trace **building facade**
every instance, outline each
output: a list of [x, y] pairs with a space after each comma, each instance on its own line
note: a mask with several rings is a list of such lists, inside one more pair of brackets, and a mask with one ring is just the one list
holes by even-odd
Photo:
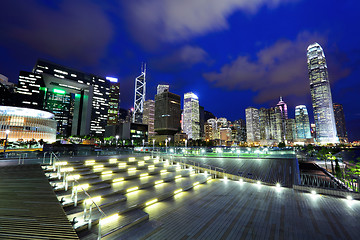
[[318, 43], [315, 43], [308, 46], [307, 51], [307, 60], [308, 70], [310, 82], [310, 86], [312, 101], [316, 130], [317, 142], [326, 144], [327, 143], [337, 143], [338, 141], [335, 122], [331, 92], [328, 76], [327, 66], [324, 51]]
[[157, 134], [162, 135], [173, 135], [181, 130], [180, 119], [181, 121], [181, 98], [179, 95], [166, 91], [165, 92], [155, 95], [155, 110], [154, 129]]
[[348, 137], [346, 128], [345, 117], [342, 104], [334, 103], [333, 106], [334, 110], [334, 114], [337, 132], [337, 135], [339, 139], [339, 141], [344, 143], [348, 142]]
[[154, 127], [155, 111], [155, 101], [153, 100], [148, 100], [144, 102], [143, 120], [143, 124], [149, 125], [148, 126], [148, 133], [149, 137], [151, 137], [155, 135]]
[[198, 98], [194, 93], [190, 92], [184, 94], [183, 123], [183, 131], [187, 134], [189, 139], [191, 139], [195, 140], [200, 139], [200, 119], [199, 106], [199, 102]]
[[157, 87], [157, 94], [160, 94], [166, 91], [169, 91], [169, 85], [163, 85], [159, 84]]
[[109, 103], [108, 110], [108, 114], [107, 125], [115, 125], [119, 123], [119, 117], [120, 97], [120, 83], [117, 78], [111, 77], [106, 77], [106, 80], [109, 80], [110, 82], [109, 98], [108, 105]]
[[255, 108], [251, 107], [250, 107], [245, 110], [246, 120], [247, 143], [257, 142], [261, 141], [260, 140], [260, 136], [259, 119], [259, 110]]
[[296, 132], [296, 138], [299, 139], [308, 139], [312, 137], [311, 135], [309, 119], [307, 109], [305, 105], [300, 105], [295, 107], [295, 112]]
[[65, 136], [74, 135], [80, 135], [103, 136], [108, 118], [108, 102], [110, 87], [110, 82], [103, 77], [91, 74], [88, 74], [44, 60], [38, 60], [33, 70], [34, 73], [41, 74], [45, 84], [45, 100], [44, 109], [48, 110], [54, 113], [58, 125], [57, 128], [58, 133]]
[[49, 112], [36, 109], [25, 108], [8, 106], [0, 106], [0, 139], [6, 139], [6, 131], [9, 131], [8, 138], [7, 136], [8, 141], [28, 141], [33, 140], [37, 141], [42, 140], [46, 142], [52, 143], [56, 141], [56, 123], [54, 114]]

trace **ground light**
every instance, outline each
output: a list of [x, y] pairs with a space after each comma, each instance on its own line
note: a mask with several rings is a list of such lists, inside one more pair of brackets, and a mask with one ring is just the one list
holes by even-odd
[[113, 183], [121, 182], [125, 179], [123, 178], [115, 178], [117, 179], [113, 179]]
[[316, 195], [316, 191], [314, 190], [312, 190], [311, 193], [312, 195]]
[[179, 190], [175, 190], [174, 193], [175, 194], [177, 194], [183, 191], [183, 189], [177, 189]]
[[276, 183], [276, 188], [280, 188], [281, 187], [280, 183]]
[[97, 196], [89, 199], [87, 199], [83, 202], [87, 205], [93, 203], [91, 202], [95, 202], [95, 203], [100, 201], [101, 200], [101, 196]]
[[138, 187], [135, 187], [127, 189], [127, 193], [135, 191], [139, 189]]
[[243, 183], [243, 179], [239, 179], [239, 182], [242, 183]]
[[162, 180], [157, 180], [159, 181], [155, 181], [155, 185], [156, 185], [164, 183], [164, 181]]
[[227, 181], [228, 180], [227, 176], [224, 176], [224, 181]]
[[120, 217], [119, 214], [116, 213], [116, 214], [111, 215], [100, 220], [100, 224], [107, 224], [116, 220]]
[[145, 203], [146, 206], [148, 206], [154, 203], [158, 202], [158, 199], [155, 199], [151, 200]]
[[353, 200], [353, 197], [350, 195], [349, 194], [346, 198], [348, 199], [346, 200]]
[[261, 182], [259, 181], [257, 181], [257, 185], [261, 185]]

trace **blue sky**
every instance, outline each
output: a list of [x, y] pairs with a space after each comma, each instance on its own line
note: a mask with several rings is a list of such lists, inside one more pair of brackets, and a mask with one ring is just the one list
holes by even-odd
[[305, 104], [312, 114], [309, 84], [306, 62], [306, 47], [313, 42], [319, 42], [325, 51], [332, 89], [333, 101], [343, 104], [350, 140], [360, 139], [360, 106], [357, 102], [357, 96], [360, 89], [360, 46], [359, 14], [360, 2], [352, 0], [329, 0], [325, 1], [295, 0], [144, 0], [75, 1], [67, 0], [3, 0], [0, 4], [2, 11], [0, 18], [1, 37], [0, 42], [0, 73], [8, 77], [13, 82], [17, 82], [19, 70], [31, 71], [37, 59], [42, 58], [79, 70], [104, 76], [114, 76], [119, 78], [121, 83], [121, 108], [132, 108], [134, 85], [134, 79], [140, 72], [141, 63], [146, 62], [148, 67], [147, 88], [147, 98], [153, 100], [157, 84], [164, 83], [170, 84], [170, 91], [183, 96], [184, 92], [192, 91], [198, 95], [200, 104], [217, 116], [233, 120], [244, 117], [246, 106], [268, 107], [275, 106], [281, 94], [288, 105], [289, 115], [293, 118], [295, 105]]

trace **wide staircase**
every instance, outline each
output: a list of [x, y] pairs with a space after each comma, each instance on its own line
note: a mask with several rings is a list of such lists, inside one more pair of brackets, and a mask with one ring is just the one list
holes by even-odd
[[81, 239], [99, 239], [106, 236], [115, 235], [137, 224], [149, 219], [149, 215], [141, 209], [160, 201], [170, 198], [179, 193], [190, 189], [197, 185], [205, 183], [212, 178], [209, 174], [198, 172], [191, 168], [187, 168], [158, 157], [142, 156], [141, 157], [111, 158], [98, 160], [90, 159], [81, 161], [77, 160], [62, 161], [58, 160], [47, 166], [43, 166], [44, 170], [60, 201], [71, 223]]

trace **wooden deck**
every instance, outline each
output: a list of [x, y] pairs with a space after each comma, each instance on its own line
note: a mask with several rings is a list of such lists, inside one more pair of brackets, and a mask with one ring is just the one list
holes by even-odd
[[78, 239], [78, 237], [73, 229], [66, 216], [42, 169], [39, 165], [21, 165], [17, 166], [0, 167], [0, 239]]

